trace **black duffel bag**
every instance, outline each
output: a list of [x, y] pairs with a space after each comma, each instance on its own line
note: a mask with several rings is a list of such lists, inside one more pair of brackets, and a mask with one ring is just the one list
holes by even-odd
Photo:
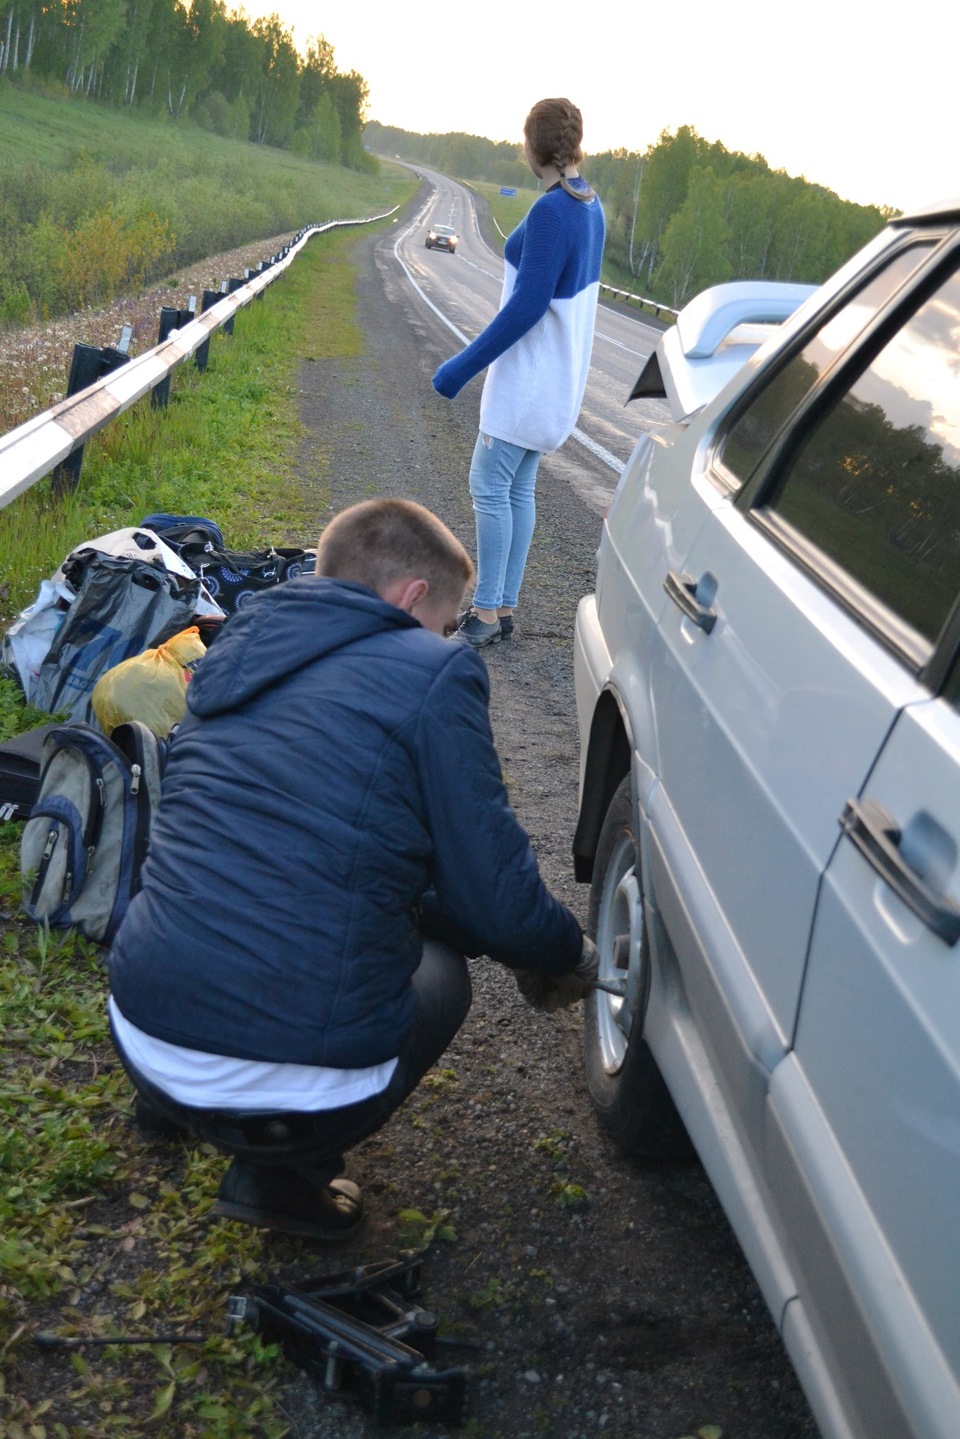
[[294, 547], [272, 547], [260, 550], [242, 551], [215, 548], [211, 543], [187, 543], [178, 546], [180, 556], [201, 580], [209, 594], [227, 615], [233, 614], [259, 593], [281, 582], [313, 571], [315, 566], [315, 551]]

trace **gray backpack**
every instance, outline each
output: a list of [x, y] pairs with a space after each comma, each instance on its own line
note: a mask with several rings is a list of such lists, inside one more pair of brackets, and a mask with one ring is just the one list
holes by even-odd
[[140, 871], [146, 852], [151, 818], [158, 800], [167, 746], [145, 724], [135, 721], [114, 728], [110, 738], [84, 723], [53, 727], [44, 741], [39, 793], [22, 835], [20, 856], [25, 910], [30, 917], [58, 929], [74, 927], [86, 938], [107, 945], [112, 941], [131, 899], [140, 887]]

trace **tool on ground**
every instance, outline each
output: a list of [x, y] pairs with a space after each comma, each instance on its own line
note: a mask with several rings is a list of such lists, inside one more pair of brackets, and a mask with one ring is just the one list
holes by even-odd
[[431, 1362], [437, 1345], [462, 1342], [439, 1337], [437, 1316], [415, 1302], [420, 1293], [420, 1259], [408, 1251], [394, 1258], [288, 1287], [271, 1284], [256, 1287], [251, 1296], [233, 1295], [228, 1300], [228, 1334], [237, 1323], [248, 1324], [270, 1342], [280, 1342], [286, 1356], [315, 1378], [322, 1393], [353, 1398], [379, 1423], [386, 1425], [423, 1421], [462, 1424], [466, 1406], [466, 1372], [461, 1368], [438, 1368]]

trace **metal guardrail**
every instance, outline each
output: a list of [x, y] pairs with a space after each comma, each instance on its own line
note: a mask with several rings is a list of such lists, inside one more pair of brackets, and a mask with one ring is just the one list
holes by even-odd
[[635, 302], [653, 309], [658, 318], [662, 313], [671, 315], [675, 317], [679, 315], [679, 310], [646, 297], [636, 295], [601, 282], [600, 290], [605, 291], [616, 297]]
[[239, 311], [259, 296], [287, 267], [313, 235], [340, 228], [374, 223], [395, 213], [398, 207], [366, 219], [343, 219], [306, 227], [259, 273], [182, 327], [173, 330], [162, 343], [125, 363], [90, 386], [70, 396], [0, 438], [0, 509], [48, 474], [101, 429], [166, 379], [178, 365], [205, 346], [216, 329], [228, 325]]

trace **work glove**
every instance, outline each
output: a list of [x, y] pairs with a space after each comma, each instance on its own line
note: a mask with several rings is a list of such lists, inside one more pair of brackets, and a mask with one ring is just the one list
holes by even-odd
[[586, 997], [591, 992], [598, 973], [598, 955], [596, 944], [584, 934], [581, 956], [573, 970], [560, 975], [524, 970], [515, 972], [517, 987], [523, 999], [534, 1008], [547, 1013], [553, 1013], [560, 1009], [570, 1007]]

